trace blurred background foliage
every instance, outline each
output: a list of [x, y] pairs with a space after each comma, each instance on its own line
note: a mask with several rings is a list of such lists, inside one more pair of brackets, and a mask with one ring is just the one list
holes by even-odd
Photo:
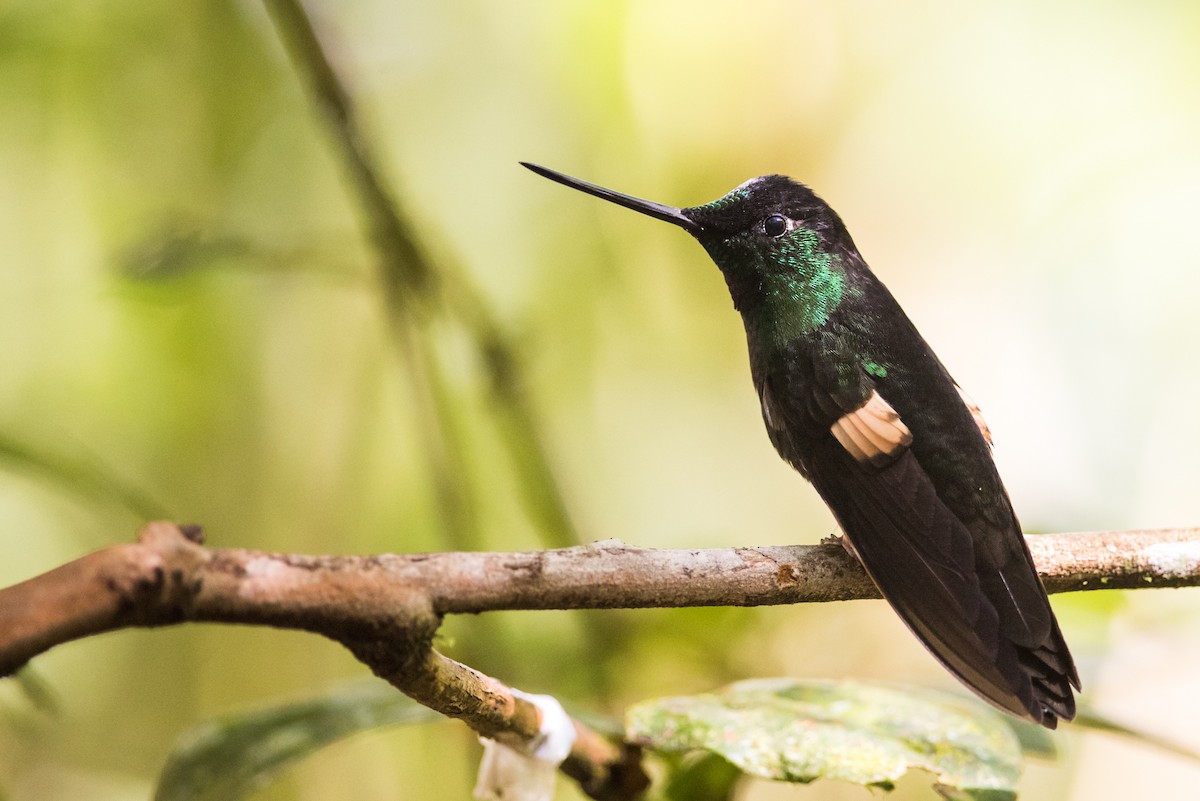
[[[815, 542], [835, 529], [817, 496], [770, 451], [747, 374], [743, 335], [718, 273], [695, 243], [671, 228], [548, 184], [516, 166], [524, 158], [669, 204], [703, 203], [753, 175], [779, 171], [810, 183], [845, 217], [863, 252], [990, 419], [1002, 474], [1030, 531], [1200, 525], [1194, 418], [1200, 195], [1200, 7], [1190, 2], [830, 3], [539, 2], [310, 3], [318, 29], [362, 113], [363, 133], [451, 293], [467, 285], [510, 345], [567, 518], [556, 523], [553, 489], [528, 471], [538, 451], [497, 405], [476, 346], [479, 315], [414, 310], [399, 323], [335, 145], [264, 8], [252, 2], [12, 2], [0, 9], [0, 583], [9, 584], [131, 535], [150, 516], [204, 523], [211, 544], [316, 553], [538, 548], [569, 536], [668, 547]], [[313, 636], [268, 630], [192, 626], [111, 635], [57, 649], [34, 664], [57, 695], [57, 713], [37, 711], [8, 681], [0, 689], [0, 799], [145, 799], [173, 741], [185, 728], [223, 713], [307, 695], [365, 671], [343, 651]], [[442, 649], [519, 687], [613, 714], [645, 696], [691, 693], [750, 676], [855, 677], [955, 687], [881, 603], [781, 609], [501, 614], [448, 622]], [[1095, 709], [1197, 747], [1197, 592], [1055, 598]], [[443, 722], [358, 738], [328, 749], [261, 798], [466, 798], [479, 750], [464, 726]], [[1115, 799], [1197, 786], [1200, 770], [1166, 754], [1067, 728], [1062, 762], [1028, 767], [1023, 799]], [[868, 799], [869, 790], [826, 783], [797, 788], [754, 783], [744, 798]], [[897, 798], [929, 798], [925, 779], [901, 783]]]

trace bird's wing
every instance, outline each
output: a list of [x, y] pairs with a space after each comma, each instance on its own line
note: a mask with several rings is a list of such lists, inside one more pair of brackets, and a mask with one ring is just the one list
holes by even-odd
[[1009, 639], [1002, 635], [997, 610], [984, 591], [976, 571], [973, 542], [969, 532], [937, 496], [932, 483], [909, 449], [888, 465], [879, 469], [848, 459], [809, 472], [814, 485], [829, 504], [868, 573], [903, 620], [946, 667], [987, 699], [1016, 715], [1029, 716], [1033, 701], [1032, 690]]
[[[1078, 680], [1014, 519], [1012, 532], [997, 531], [999, 547], [977, 541], [970, 528], [946, 503], [912, 447], [915, 435], [865, 372], [850, 376], [838, 370], [832, 383], [819, 368], [781, 388], [766, 380], [760, 388], [765, 412], [770, 407], [776, 427], [771, 436], [782, 453], [786, 447], [830, 507], [879, 590], [916, 635], [949, 670], [997, 707], [1048, 725], [1073, 716], [1074, 704], [1068, 683]], [[792, 430], [812, 431], [803, 444], [787, 441]]]

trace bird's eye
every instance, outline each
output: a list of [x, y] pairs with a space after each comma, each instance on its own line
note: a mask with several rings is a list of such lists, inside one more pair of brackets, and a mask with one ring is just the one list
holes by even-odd
[[787, 220], [784, 216], [778, 214], [774, 214], [763, 220], [763, 229], [766, 234], [774, 239], [782, 236], [788, 229]]

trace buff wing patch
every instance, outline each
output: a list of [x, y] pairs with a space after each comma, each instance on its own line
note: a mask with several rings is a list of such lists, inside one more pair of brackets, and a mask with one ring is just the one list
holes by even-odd
[[876, 390], [861, 406], [838, 419], [831, 427], [831, 432], [844, 449], [859, 463], [885, 464], [901, 453], [912, 441], [912, 434], [894, 409]]

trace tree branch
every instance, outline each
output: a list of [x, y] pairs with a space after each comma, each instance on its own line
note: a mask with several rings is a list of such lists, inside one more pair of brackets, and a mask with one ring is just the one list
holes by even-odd
[[[136, 544], [118, 545], [94, 552], [28, 581], [0, 590], [0, 676], [56, 645], [115, 628], [197, 622], [254, 624], [308, 630], [351, 645], [401, 636], [403, 648], [393, 638], [387, 649], [408, 659], [408, 651], [430, 641], [443, 615], [508, 610], [660, 608], [773, 605], [880, 597], [861, 567], [836, 544], [676, 550], [639, 548], [612, 539], [563, 549], [525, 552], [462, 552], [360, 556], [314, 556], [202, 547], [197, 529], [160, 522], [143, 527]], [[1200, 586], [1200, 529], [1160, 530], [1039, 535], [1027, 539], [1048, 592]], [[381, 665], [385, 655], [376, 653], [363, 661]]]
[[[530, 741], [538, 732], [538, 711], [501, 682], [437, 653], [431, 643], [444, 615], [509, 610], [769, 605], [879, 597], [863, 570], [837, 545], [670, 550], [638, 548], [613, 540], [555, 550], [508, 553], [448, 553], [329, 557], [203, 547], [198, 529], [158, 521], [142, 528], [137, 543], [108, 547], [0, 592], [0, 675], [8, 675], [35, 656], [59, 644], [119, 628], [197, 622], [254, 624], [311, 631], [343, 644], [372, 671], [418, 701], [450, 717], [461, 719], [479, 733], [513, 745]], [[1200, 529], [1041, 535], [1028, 539], [1035, 561], [1050, 593], [1101, 589], [1200, 586]], [[564, 769], [594, 798], [629, 798], [645, 780], [635, 751], [623, 750], [577, 722], [579, 739]]]

